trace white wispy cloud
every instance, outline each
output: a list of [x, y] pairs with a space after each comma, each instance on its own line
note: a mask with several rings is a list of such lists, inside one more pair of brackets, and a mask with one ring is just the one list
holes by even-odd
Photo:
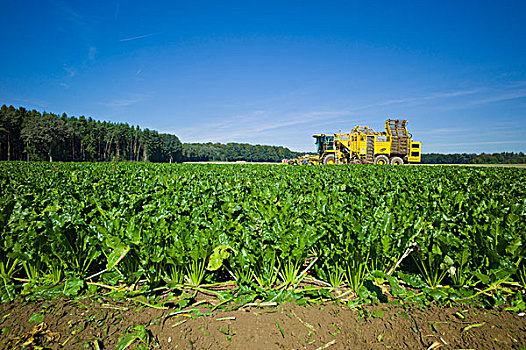
[[464, 90], [445, 92], [432, 93], [427, 95], [418, 96], [402, 98], [398, 99], [388, 100], [380, 104], [383, 105], [400, 104], [407, 103], [425, 101], [455, 97], [462, 96], [477, 94], [482, 90], [479, 89], [472, 89], [468, 90]]
[[[355, 118], [366, 111], [373, 112], [380, 108], [391, 105], [450, 98], [475, 94], [481, 89], [471, 89], [432, 93], [427, 95], [402, 97], [397, 99], [390, 99], [369, 104], [349, 106], [345, 108], [330, 110], [322, 110], [300, 111], [295, 113], [280, 111], [258, 110], [243, 114], [230, 116], [218, 121], [202, 124], [192, 124], [185, 128], [174, 130], [185, 142], [228, 142], [233, 140], [250, 142], [257, 137], [265, 137], [270, 138], [279, 134], [289, 133], [290, 134], [297, 133], [296, 129], [302, 129], [302, 133], [312, 129], [319, 130], [326, 126], [330, 128], [338, 127], [343, 128], [372, 121]], [[438, 134], [464, 131], [460, 129], [442, 128], [430, 132]]]
[[77, 70], [73, 67], [65, 65], [64, 64], [63, 69], [66, 74], [64, 78], [62, 79], [66, 81], [61, 81], [57, 84], [60, 84], [58, 85], [65, 89], [69, 89], [71, 85], [66, 82], [71, 82], [73, 77], [75, 77], [77, 73]]
[[431, 101], [432, 100], [436, 100], [477, 94], [484, 90], [480, 88], [475, 88], [477, 89], [472, 89], [431, 93], [430, 94], [417, 96], [409, 96], [393, 99], [389, 99], [368, 104], [354, 107], [350, 108], [350, 110], [355, 112], [381, 107], [385, 107], [391, 105], [402, 104], [411, 104]]
[[516, 81], [512, 81], [508, 82], [507, 87], [511, 89], [516, 88], [522, 88], [526, 87], [526, 80], [514, 80]]
[[[71, 2], [53, 0], [51, 3], [58, 11], [62, 13], [65, 20], [71, 24], [67, 27], [68, 35], [75, 35], [80, 39], [79, 42], [83, 44], [83, 48], [85, 55], [87, 52], [86, 60], [91, 61], [95, 60], [98, 51], [93, 43], [94, 31], [97, 26], [97, 22], [88, 16], [85, 16], [82, 12], [75, 8], [75, 4]], [[73, 77], [76, 73], [76, 68], [70, 66], [68, 73], [70, 74], [69, 78]], [[72, 48], [75, 49], [76, 46]]]
[[274, 112], [263, 110], [256, 110], [243, 115], [236, 115], [229, 117], [217, 122], [212, 122], [199, 125], [193, 125], [186, 128], [179, 129], [175, 132], [183, 138], [185, 142], [228, 142], [232, 141], [241, 142], [250, 142], [255, 138], [291, 133], [296, 128], [301, 126], [312, 125], [320, 126], [329, 123], [334, 123], [343, 118], [347, 111], [314, 111], [291, 113], [286, 113]]
[[76, 69], [73, 67], [68, 66], [64, 65], [63, 68], [63, 70], [67, 73], [67, 77], [70, 78], [74, 77], [77, 73]]
[[131, 37], [120, 39], [119, 42], [133, 41], [134, 40], [141, 39], [153, 36], [158, 35], [161, 33], [159, 32], [157, 33], [153, 33], [142, 35]]
[[461, 133], [469, 131], [473, 130], [472, 129], [464, 128], [436, 128], [434, 129], [417, 131], [418, 134], [444, 134]]
[[497, 92], [494, 95], [479, 99], [469, 102], [473, 105], [485, 104], [488, 103], [504, 101], [509, 100], [522, 98], [526, 97], [526, 89], [519, 89], [515, 91]]
[[135, 98], [115, 99], [108, 102], [102, 103], [104, 105], [108, 107], [115, 108], [122, 107], [126, 107], [144, 101], [144, 97], [140, 96], [140, 97]]
[[64, 2], [59, 1], [55, 1], [51, 3], [53, 3], [55, 7], [66, 14], [67, 14], [67, 19], [79, 26], [85, 28], [86, 26], [86, 21], [84, 17], [79, 12], [74, 9], [68, 4]]
[[[48, 109], [51, 104], [50, 102], [30, 98], [26, 98], [12, 97], [10, 99], [8, 95], [7, 101], [8, 100], [10, 100], [18, 102], [20, 107], [24, 107], [28, 110], [33, 109], [33, 108], [41, 111]], [[16, 102], [12, 104], [16, 105]]]
[[254, 132], [263, 132], [273, 130], [275, 129], [288, 127], [322, 121], [325, 122], [338, 120], [344, 115], [349, 113], [346, 111], [312, 111], [308, 112], [299, 113], [295, 116], [291, 116], [292, 118], [269, 123], [256, 126], [253, 129]]
[[[282, 145], [298, 150], [312, 148], [310, 134], [322, 131], [333, 132], [357, 125], [368, 125], [374, 128], [383, 126], [387, 109], [402, 110], [407, 107], [421, 104], [425, 104], [434, 109], [444, 106], [458, 106], [457, 109], [462, 109], [472, 101], [479, 101], [483, 103], [503, 99], [518, 98], [526, 94], [526, 89], [517, 87], [501, 86], [499, 94], [490, 95], [495, 89], [481, 87], [444, 91], [439, 91], [417, 95], [403, 95], [399, 97], [381, 100], [366, 104], [349, 104], [343, 108], [327, 109], [316, 109], [294, 112], [272, 109], [255, 109], [245, 113], [222, 118], [217, 116], [210, 122], [202, 123], [197, 119], [186, 124], [184, 128], [178, 128], [174, 130], [164, 130], [177, 134], [183, 142], [240, 142], [274, 144]], [[445, 147], [443, 143], [436, 143], [437, 139], [451, 138], [453, 142], [447, 142], [448, 147], [503, 145], [515, 144], [518, 142], [509, 140], [497, 141], [477, 141], [476, 137], [458, 143], [458, 134], [473, 135], [473, 129], [463, 126], [450, 126], [436, 125], [435, 128], [411, 131], [416, 135], [422, 135], [422, 140], [429, 139], [430, 143], [426, 143], [426, 147]], [[501, 123], [493, 123], [490, 127], [508, 127]]]
[[470, 146], [494, 145], [507, 145], [511, 144], [520, 145], [524, 145], [526, 144], [526, 140], [504, 140], [500, 141], [481, 141], [473, 142], [451, 143], [434, 143], [426, 144], [426, 147], [445, 147]]

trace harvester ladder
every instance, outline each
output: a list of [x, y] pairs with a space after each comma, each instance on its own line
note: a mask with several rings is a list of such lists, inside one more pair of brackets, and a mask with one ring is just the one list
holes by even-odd
[[374, 136], [367, 136], [367, 144], [366, 155], [367, 159], [369, 162], [373, 162], [374, 154]]

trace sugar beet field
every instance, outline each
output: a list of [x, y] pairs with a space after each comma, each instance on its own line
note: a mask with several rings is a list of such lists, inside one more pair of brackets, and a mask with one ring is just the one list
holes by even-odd
[[308, 166], [302, 167], [247, 164], [214, 164], [44, 163], [0, 162], [0, 301], [0, 349], [31, 347], [112, 349], [141, 348], [244, 348], [258, 339], [262, 348], [436, 348], [525, 348], [526, 324], [520, 316], [525, 309], [526, 265], [526, 168], [425, 167], [419, 166]]

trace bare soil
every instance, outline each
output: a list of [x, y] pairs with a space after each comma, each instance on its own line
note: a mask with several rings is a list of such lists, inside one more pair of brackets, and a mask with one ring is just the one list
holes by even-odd
[[[304, 306], [288, 303], [270, 307], [252, 307], [230, 311], [212, 311], [202, 306], [186, 307], [191, 311], [174, 314], [174, 310], [160, 310], [129, 302], [99, 302], [84, 300], [60, 300], [25, 303], [16, 301], [0, 304], [0, 349], [22, 349], [22, 344], [26, 343], [26, 348], [63, 349], [115, 349], [121, 340], [121, 349], [126, 340], [131, 342], [128, 349], [137, 347], [171, 349], [390, 349], [526, 349], [526, 318], [507, 311], [469, 307], [447, 307], [431, 306], [424, 308], [385, 304], [354, 309], [343, 305], [328, 304]], [[141, 337], [137, 325], [144, 326], [146, 336]]]

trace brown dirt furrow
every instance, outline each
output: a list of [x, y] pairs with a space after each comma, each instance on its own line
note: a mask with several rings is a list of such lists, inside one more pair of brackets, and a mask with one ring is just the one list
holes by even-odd
[[[338, 305], [327, 304], [304, 307], [288, 303], [268, 308], [250, 308], [234, 311], [215, 311], [210, 314], [206, 308], [197, 307], [204, 316], [197, 316], [189, 312], [166, 317], [175, 310], [159, 310], [124, 302], [100, 303], [87, 300], [76, 301], [57, 300], [28, 303], [14, 302], [0, 304], [0, 349], [21, 349], [22, 340], [33, 341], [32, 345], [52, 349], [96, 349], [96, 345], [101, 349], [114, 349], [121, 338], [133, 339], [130, 348], [152, 348], [157, 344], [162, 349], [398, 349], [458, 349], [524, 349], [526, 345], [526, 318], [510, 312], [471, 307], [442, 308], [437, 306], [422, 308], [383, 304], [356, 309]], [[140, 333], [137, 326], [146, 328], [144, 341], [150, 341], [149, 346], [133, 336]], [[37, 327], [42, 322], [45, 326]]]

